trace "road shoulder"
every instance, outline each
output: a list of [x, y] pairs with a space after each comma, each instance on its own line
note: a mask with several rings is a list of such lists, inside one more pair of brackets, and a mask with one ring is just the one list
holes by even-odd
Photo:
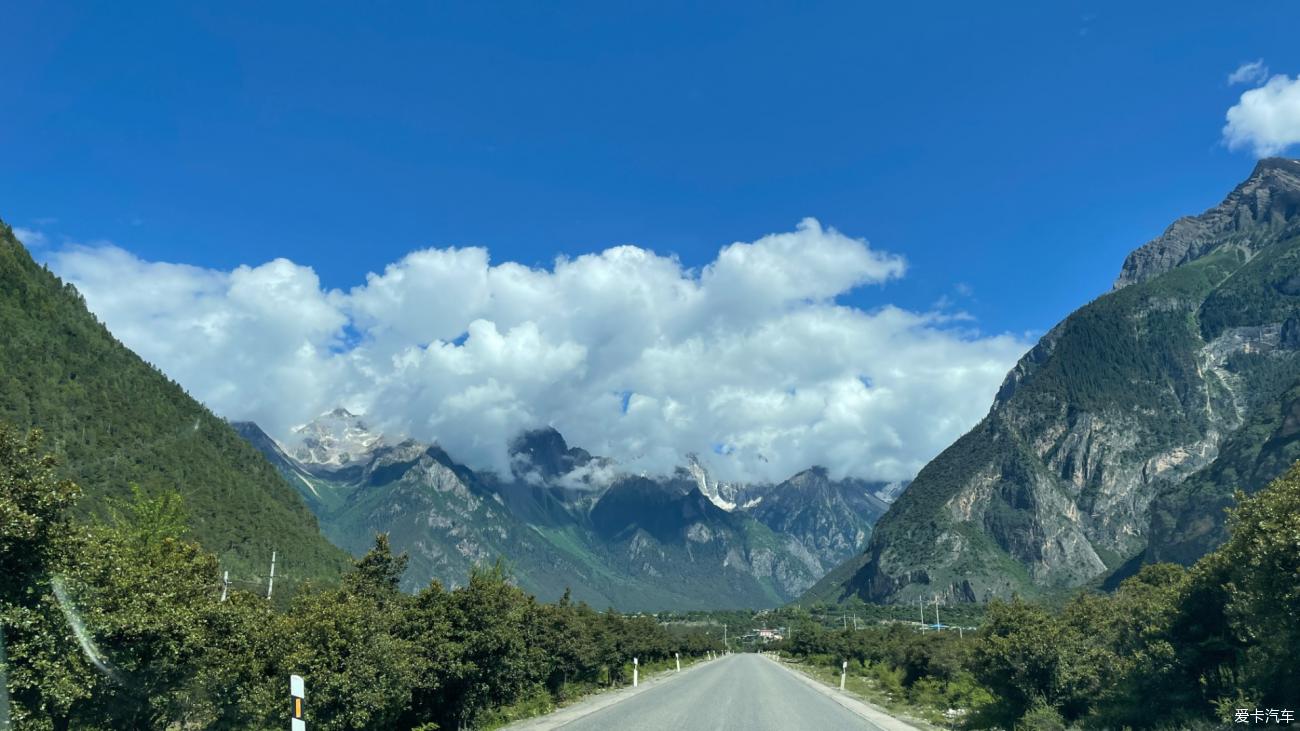
[[592, 714], [607, 708], [648, 690], [670, 683], [679, 678], [719, 660], [707, 660], [693, 663], [679, 672], [667, 670], [645, 679], [637, 687], [627, 686], [591, 695], [544, 715], [518, 721], [503, 727], [498, 731], [552, 731]]
[[791, 667], [764, 654], [766, 660], [779, 667], [810, 687], [833, 701], [842, 707], [885, 731], [924, 731], [924, 728], [901, 720], [889, 714], [885, 711], [856, 697], [828, 686], [818, 680], [807, 675], [796, 668]]

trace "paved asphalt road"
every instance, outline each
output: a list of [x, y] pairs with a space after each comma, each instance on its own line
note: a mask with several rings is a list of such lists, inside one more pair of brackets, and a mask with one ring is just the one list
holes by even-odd
[[772, 661], [753, 654], [734, 654], [694, 669], [678, 678], [649, 688], [607, 707], [557, 727], [567, 731], [795, 731], [803, 729], [834, 731], [845, 729], [881, 731], [880, 727], [855, 714]]

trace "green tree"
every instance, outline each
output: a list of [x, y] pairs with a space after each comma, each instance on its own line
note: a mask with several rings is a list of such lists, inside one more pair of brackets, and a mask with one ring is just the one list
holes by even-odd
[[265, 722], [279, 722], [289, 673], [301, 674], [310, 689], [308, 716], [312, 727], [326, 731], [343, 731], [397, 727], [398, 720], [407, 714], [425, 665], [416, 642], [401, 634], [406, 606], [411, 601], [397, 590], [397, 581], [405, 565], [405, 556], [393, 557], [385, 536], [379, 535], [374, 548], [358, 561], [337, 589], [309, 589], [294, 598], [286, 623], [286, 655], [258, 694], [273, 714]]
[[59, 537], [68, 532], [67, 512], [75, 503], [81, 493], [73, 482], [56, 477], [56, 459], [41, 450], [42, 434], [34, 429], [23, 439], [11, 426], [0, 422], [0, 598], [14, 601], [33, 590], [37, 578], [45, 573], [57, 549]]
[[535, 600], [507, 581], [503, 567], [499, 564], [489, 569], [474, 569], [466, 586], [451, 592], [448, 604], [452, 635], [460, 650], [460, 658], [454, 673], [447, 675], [444, 693], [447, 703], [446, 725], [460, 727], [472, 725], [482, 710], [515, 702], [544, 679], [547, 673], [537, 643], [530, 643], [530, 633], [535, 633]]
[[1238, 507], [1230, 511], [1229, 524], [1231, 534], [1227, 543], [1197, 564], [1186, 601], [1188, 611], [1199, 608], [1192, 603], [1208, 599], [1220, 601], [1222, 609], [1210, 616], [1221, 626], [1211, 626], [1198, 643], [1209, 659], [1222, 659], [1220, 668], [1203, 667], [1198, 675], [1211, 687], [1215, 684], [1212, 674], [1221, 679], [1231, 677], [1235, 687], [1219, 687], [1224, 696], [1245, 696], [1261, 706], [1295, 704], [1300, 686], [1300, 659], [1295, 652], [1300, 646], [1300, 464], [1251, 498], [1237, 493]]
[[3, 647], [4, 665], [0, 667], [0, 680], [8, 690], [10, 719], [16, 728], [68, 728], [74, 706], [89, 694], [81, 679], [92, 672], [78, 650], [53, 591], [52, 577], [68, 554], [72, 538], [66, 513], [80, 494], [74, 483], [56, 478], [56, 460], [42, 452], [40, 432], [35, 430], [23, 437], [7, 424], [0, 423], [0, 643]]
[[411, 704], [398, 727], [414, 728], [426, 723], [447, 722], [451, 700], [448, 679], [461, 676], [461, 645], [453, 636], [451, 595], [435, 580], [410, 601], [398, 631], [399, 635], [412, 642], [420, 662], [416, 667], [416, 676], [413, 683]]
[[578, 608], [572, 604], [570, 594], [568, 589], [556, 605], [543, 605], [538, 608], [542, 646], [549, 661], [549, 672], [545, 682], [549, 691], [558, 697], [562, 695], [567, 684], [581, 678], [595, 681], [594, 674], [598, 667], [595, 644]]
[[399, 596], [399, 584], [409, 562], [407, 554], [393, 555], [387, 533], [377, 533], [374, 547], [355, 563], [353, 570], [344, 576], [343, 581], [344, 588], [355, 593], [369, 596], [381, 602], [391, 601]]
[[999, 701], [988, 709], [989, 717], [1003, 725], [1010, 725], [1022, 716], [1037, 698], [1055, 706], [1056, 694], [1056, 678], [1059, 660], [1058, 645], [1062, 632], [1058, 619], [1042, 607], [1024, 601], [1017, 597], [1009, 602], [994, 601], [989, 606], [972, 659], [972, 666], [977, 679], [993, 693]]
[[94, 523], [83, 530], [76, 557], [69, 559], [60, 598], [72, 624], [83, 625], [86, 639], [83, 648], [99, 671], [87, 677], [92, 697], [78, 708], [76, 715], [82, 725], [115, 728], [156, 728], [191, 718], [203, 705], [193, 684], [213, 639], [206, 631], [209, 616], [216, 606], [218, 566], [214, 557], [184, 535], [187, 522], [179, 494], [167, 493], [149, 499], [137, 490], [135, 500], [117, 506], [109, 523]]

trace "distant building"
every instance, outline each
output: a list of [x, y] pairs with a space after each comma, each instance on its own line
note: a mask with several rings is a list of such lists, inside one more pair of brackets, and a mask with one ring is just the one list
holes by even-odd
[[755, 632], [759, 640], [764, 642], [779, 641], [784, 639], [779, 629], [757, 629]]

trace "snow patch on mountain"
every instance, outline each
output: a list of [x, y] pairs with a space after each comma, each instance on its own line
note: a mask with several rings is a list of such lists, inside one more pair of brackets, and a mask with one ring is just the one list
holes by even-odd
[[717, 506], [722, 509], [729, 512], [736, 509], [739, 498], [745, 487], [744, 483], [736, 483], [722, 482], [712, 478], [708, 470], [700, 461], [697, 455], [689, 453], [687, 461], [686, 470], [695, 481], [701, 493]]
[[343, 408], [336, 408], [303, 425], [294, 428], [285, 448], [294, 458], [305, 465], [330, 468], [340, 468], [353, 464], [366, 462], [372, 453], [384, 444], [382, 435], [371, 430], [362, 418]]
[[882, 487], [873, 492], [874, 496], [884, 502], [891, 503], [899, 496], [910, 483], [910, 480], [900, 480], [887, 483]]

